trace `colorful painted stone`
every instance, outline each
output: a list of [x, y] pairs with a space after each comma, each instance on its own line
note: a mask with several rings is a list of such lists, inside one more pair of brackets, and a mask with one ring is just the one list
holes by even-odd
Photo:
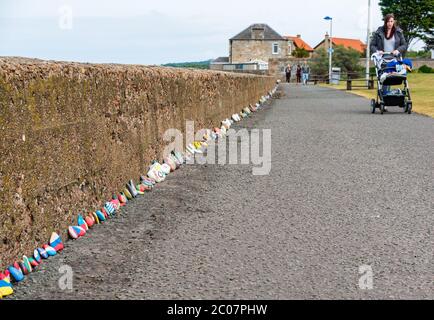
[[31, 265], [33, 269], [37, 267], [38, 265], [39, 267], [39, 264], [34, 258], [30, 257], [28, 259], [30, 263], [30, 265]]
[[33, 257], [38, 264], [40, 264], [42, 261], [41, 256], [38, 250], [39, 249], [35, 249], [33, 253]]
[[57, 252], [63, 251], [64, 247], [63, 243], [59, 235], [55, 232], [53, 232], [50, 238], [49, 245], [51, 247]]
[[132, 200], [133, 198], [133, 197], [127, 188], [124, 188], [123, 192], [126, 197], [128, 200]]
[[77, 220], [77, 225], [79, 226], [86, 231], [89, 229], [89, 228], [86, 222], [85, 223], [85, 219], [82, 217], [83, 216], [79, 214]]
[[92, 215], [94, 219], [96, 224], [100, 224], [100, 221], [97, 214], [95, 213], [97, 212], [92, 212]]
[[174, 154], [170, 154], [169, 156], [170, 160], [172, 160], [174, 162], [175, 166], [175, 170], [180, 168], [182, 164], [179, 160]]
[[18, 263], [16, 261], [13, 266], [9, 266], [8, 269], [9, 272], [11, 277], [15, 282], [19, 282], [23, 280], [24, 279], [24, 275]]
[[49, 257], [48, 254], [45, 249], [41, 248], [36, 249], [38, 250], [38, 252], [43, 259], [47, 259]]
[[116, 200], [111, 200], [110, 202], [113, 206], [115, 210], [116, 211], [120, 210], [121, 204], [120, 206], [120, 202], [117, 198]]
[[118, 197], [119, 202], [120, 200], [120, 205], [123, 206], [125, 206], [127, 204], [128, 200], [124, 193], [122, 192], [121, 192]]
[[32, 268], [28, 258], [24, 255], [23, 258], [23, 260], [19, 262], [20, 269], [21, 269], [24, 275], [27, 275], [32, 272]]
[[78, 226], [71, 226], [68, 228], [68, 232], [71, 238], [73, 239], [77, 239], [85, 235], [86, 233], [86, 231], [82, 228]]
[[165, 179], [165, 175], [162, 171], [161, 165], [157, 162], [155, 161], [150, 167], [149, 172], [148, 170], [147, 176], [155, 180], [157, 182], [155, 183], [160, 183], [164, 181]]
[[138, 194], [140, 195], [144, 195], [146, 190], [145, 189], [144, 190], [145, 186], [141, 184], [137, 184], [139, 185], [136, 185], [136, 189]]
[[165, 162], [161, 167], [162, 171], [165, 175], [169, 175], [171, 171], [171, 167], [167, 164]]
[[101, 211], [97, 210], [99, 211], [96, 211], [96, 214], [100, 222], [104, 222], [106, 219], [104, 215]]
[[141, 183], [141, 184], [146, 186], [152, 189], [154, 186], [152, 183], [146, 180], [143, 180]]
[[143, 194], [152, 190], [152, 186], [148, 185], [144, 183], [142, 183], [136, 186], [136, 187], [138, 190], [138, 192]]
[[187, 151], [192, 155], [194, 155], [196, 152], [196, 150], [192, 144], [189, 144], [186, 148]]
[[88, 215], [85, 217], [85, 221], [88, 227], [88, 228], [92, 228], [93, 227], [95, 223], [95, 219], [90, 215]]
[[149, 184], [153, 186], [157, 183], [156, 182], [154, 179], [148, 177], [142, 176], [140, 179], [140, 180], [142, 183], [146, 182], [146, 184]]
[[164, 159], [164, 163], [168, 165], [170, 167], [170, 171], [172, 172], [176, 170], [177, 169], [177, 165], [173, 159], [172, 160], [170, 156], [169, 156]]
[[104, 206], [104, 208], [108, 213], [109, 215], [113, 215], [115, 213], [115, 209], [114, 205], [110, 202], [106, 202]]
[[110, 216], [109, 215], [106, 209], [104, 208], [103, 207], [100, 211], [102, 212], [105, 218], [105, 220], [108, 220]]
[[195, 149], [200, 150], [202, 146], [200, 142], [199, 141], [195, 141], [193, 144], [195, 148]]
[[227, 130], [230, 129], [231, 124], [227, 120], [223, 120], [221, 123], [223, 127], [224, 126]]
[[10, 279], [10, 277], [7, 277], [3, 275], [4, 276], [0, 276], [0, 299], [7, 296], [12, 295], [14, 291], [13, 290], [12, 285]]
[[211, 132], [210, 136], [213, 141], [215, 141], [218, 137], [216, 133], [215, 132]]
[[130, 192], [133, 197], [135, 198], [139, 195], [138, 194], [136, 190], [135, 185], [133, 181], [134, 180], [130, 180], [127, 184], [126, 186]]
[[55, 249], [47, 244], [44, 244], [43, 247], [46, 251], [49, 257], [50, 256], [55, 256], [57, 253]]

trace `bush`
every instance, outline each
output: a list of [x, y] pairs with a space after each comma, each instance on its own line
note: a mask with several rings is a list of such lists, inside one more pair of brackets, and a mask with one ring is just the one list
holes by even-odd
[[292, 55], [293, 56], [297, 58], [308, 58], [309, 56], [309, 52], [303, 48], [295, 48], [297, 49], [293, 50]]
[[423, 50], [421, 51], [408, 51], [406, 54], [406, 58], [424, 58], [426, 59], [431, 57], [431, 54], [429, 50]]
[[329, 61], [327, 53], [325, 50], [317, 50], [313, 55], [311, 61], [310, 68], [311, 66], [311, 73], [315, 75], [323, 76], [327, 76], [329, 71]]
[[424, 65], [420, 67], [418, 71], [420, 73], [434, 73], [434, 69], [426, 65]]
[[[333, 67], [340, 67], [342, 74], [349, 74], [349, 77], [356, 78], [364, 76], [364, 67], [359, 64], [360, 57], [360, 53], [352, 48], [348, 49], [342, 46], [334, 46], [333, 63]], [[312, 59], [311, 67], [314, 74], [328, 75], [328, 65], [329, 61], [328, 54], [325, 50], [317, 50], [314, 55]]]

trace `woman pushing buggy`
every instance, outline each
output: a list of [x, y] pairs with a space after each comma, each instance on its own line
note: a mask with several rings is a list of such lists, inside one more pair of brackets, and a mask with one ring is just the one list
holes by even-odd
[[[384, 25], [378, 28], [371, 38], [371, 44], [370, 48], [373, 53], [372, 58], [375, 63], [378, 86], [377, 99], [371, 100], [371, 110], [373, 114], [378, 107], [382, 114], [388, 111], [385, 106], [398, 106], [404, 108], [405, 112], [411, 113], [412, 108], [412, 104], [406, 75], [407, 71], [411, 71], [412, 63], [407, 59], [403, 60], [408, 47], [402, 29], [396, 26], [395, 19], [393, 14], [387, 14], [384, 19]], [[392, 85], [401, 85], [404, 84], [404, 89], [389, 90]]]

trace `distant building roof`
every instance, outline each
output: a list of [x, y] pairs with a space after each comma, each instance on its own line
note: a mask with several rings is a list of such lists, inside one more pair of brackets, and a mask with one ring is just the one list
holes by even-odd
[[[343, 38], [332, 37], [332, 39], [333, 45], [338, 46], [343, 46], [346, 48], [351, 48], [356, 50], [361, 53], [363, 53], [366, 48], [366, 44], [364, 44], [361, 40], [357, 39], [353, 39]], [[315, 49], [321, 45], [323, 42], [324, 44], [325, 39], [324, 39], [313, 49]]]
[[266, 24], [253, 24], [229, 40], [287, 40], [284, 38], [269, 26]]
[[300, 38], [302, 37], [298, 35], [296, 36], [283, 36], [288, 40], [292, 40], [297, 48], [302, 48], [309, 52], [313, 52], [314, 51], [312, 47], [308, 45], [305, 41]]

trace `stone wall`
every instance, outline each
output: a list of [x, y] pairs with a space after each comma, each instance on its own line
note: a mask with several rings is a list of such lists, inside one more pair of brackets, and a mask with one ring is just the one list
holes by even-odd
[[[299, 64], [302, 65], [304, 64], [304, 61], [311, 62], [311, 58], [298, 58], [290, 57], [292, 58], [270, 59], [269, 62], [269, 67], [268, 74], [282, 80], [285, 79], [285, 67], [289, 64], [293, 67]], [[295, 78], [295, 72], [292, 72], [292, 78]]]
[[[410, 59], [413, 63], [413, 68], [416, 69], [420, 68], [421, 66], [426, 65], [432, 68], [434, 68], [434, 60], [432, 59], [426, 59], [414, 58], [410, 58]], [[362, 58], [361, 60], [360, 58], [360, 65], [365, 66], [366, 66], [366, 58]], [[370, 66], [373, 67], [374, 65], [372, 61], [370, 61]]]
[[184, 132], [186, 120], [195, 120], [195, 129], [210, 128], [220, 124], [221, 120], [255, 102], [273, 87], [276, 79], [269, 77], [219, 72], [127, 65], [103, 65], [56, 62], [11, 58], [0, 58], [0, 190], [2, 197], [0, 212], [0, 271], [23, 254], [30, 255], [36, 247], [46, 243], [52, 231], [60, 232], [65, 238], [67, 226], [76, 223], [77, 214], [95, 211], [116, 192], [120, 191], [128, 179], [137, 178], [144, 173], [151, 160], [158, 159], [167, 143], [162, 140], [163, 133], [169, 128], [177, 128]]
[[[288, 56], [288, 42], [276, 40], [277, 41], [269, 40], [233, 40], [231, 47], [231, 63], [239, 63], [248, 62], [255, 59], [260, 60], [267, 62], [272, 58], [284, 58]], [[279, 54], [273, 54], [272, 49], [273, 43], [279, 43]]]

